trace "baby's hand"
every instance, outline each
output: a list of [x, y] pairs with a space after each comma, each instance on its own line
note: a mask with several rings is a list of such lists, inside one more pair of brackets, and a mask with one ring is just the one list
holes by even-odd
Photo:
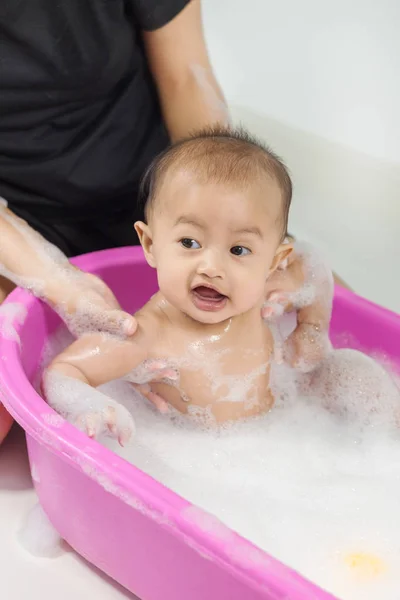
[[281, 316], [285, 313], [293, 309], [293, 302], [291, 296], [293, 295], [290, 293], [286, 293], [282, 291], [277, 291], [272, 293], [267, 297], [266, 301], [262, 307], [261, 312], [262, 318], [268, 321], [273, 320]]
[[60, 372], [60, 364], [58, 370], [50, 368], [44, 371], [41, 386], [43, 395], [50, 406], [64, 418], [92, 438], [96, 438], [101, 434], [109, 434], [118, 440], [121, 445], [126, 445], [131, 439], [135, 430], [134, 422], [132, 416], [126, 408], [99, 390], [80, 380]]
[[[312, 370], [322, 362], [327, 356], [331, 349], [331, 343], [329, 339], [329, 322], [322, 321], [314, 323], [302, 322], [301, 317], [305, 310], [299, 303], [295, 293], [276, 292], [270, 295], [269, 301], [262, 307], [262, 317], [267, 321], [272, 322], [287, 311], [296, 310], [299, 318], [296, 328], [290, 336], [285, 340], [281, 346], [276, 348], [276, 359], [280, 362], [284, 361], [297, 370], [304, 372], [308, 372]], [[312, 301], [308, 308], [308, 316], [313, 317], [313, 305]]]
[[331, 344], [329, 338], [329, 326], [331, 314], [333, 291], [332, 273], [321, 257], [310, 247], [297, 244], [291, 256], [291, 261], [286, 269], [275, 272], [267, 283], [267, 289], [266, 302], [262, 309], [262, 317], [271, 323], [285, 312], [296, 310], [297, 316], [297, 327], [285, 342], [279, 344], [275, 351], [280, 358], [296, 369], [307, 372], [312, 370], [324, 360], [331, 349]]
[[313, 302], [315, 295], [314, 289], [307, 280], [303, 257], [299, 255], [296, 251], [293, 251], [287, 260], [287, 266], [276, 270], [268, 279], [266, 283], [265, 296], [265, 303], [262, 308], [262, 318], [269, 320], [273, 320], [280, 316], [284, 313]]
[[96, 439], [102, 434], [109, 434], [118, 441], [121, 446], [127, 445], [133, 436], [135, 429], [134, 421], [130, 413], [122, 406], [110, 398], [108, 398], [104, 406], [100, 409], [83, 412], [79, 414], [74, 423], [76, 427], [85, 433], [92, 439]]
[[158, 382], [167, 382], [173, 384], [179, 381], [179, 371], [171, 366], [166, 360], [148, 360], [133, 372], [131, 372], [128, 379], [138, 392], [147, 399], [162, 413], [167, 413], [169, 410], [168, 403], [159, 395], [152, 390], [151, 383]]

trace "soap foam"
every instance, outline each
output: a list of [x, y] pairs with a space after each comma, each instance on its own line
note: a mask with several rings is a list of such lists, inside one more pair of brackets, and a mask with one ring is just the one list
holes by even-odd
[[36, 504], [29, 512], [18, 534], [18, 539], [23, 548], [29, 553], [35, 557], [48, 558], [54, 558], [64, 553], [65, 551], [61, 537], [51, 524], [40, 504]]
[[23, 324], [27, 315], [26, 307], [18, 303], [7, 303], [0, 306], [0, 336], [6, 339], [15, 341], [20, 345], [20, 338], [15, 326]]
[[150, 407], [126, 384], [116, 381], [101, 389], [126, 405], [133, 413], [137, 428], [134, 446], [128, 450], [118, 448], [114, 441], [104, 440], [106, 445], [171, 489], [220, 519], [224, 523], [272, 555], [344, 600], [398, 600], [400, 557], [400, 471], [400, 432], [393, 429], [393, 421], [389, 408], [395, 400], [400, 404], [400, 395], [392, 380], [385, 391], [389, 395], [377, 421], [372, 423], [363, 403], [359, 415], [354, 412], [360, 397], [355, 395], [350, 418], [327, 410], [313, 397], [286, 397], [268, 415], [217, 429], [208, 428], [175, 413], [168, 417], [162, 416]]
[[[223, 523], [275, 557], [343, 600], [399, 600], [400, 540], [400, 432], [395, 414], [400, 402], [398, 383], [378, 363], [356, 351], [346, 349], [330, 353], [311, 383], [309, 374], [296, 373], [285, 365], [273, 365], [272, 373], [278, 393], [278, 402], [272, 411], [260, 417], [218, 428], [207, 417], [207, 409], [201, 411], [191, 410], [186, 417], [172, 410], [168, 416], [162, 415], [140, 397], [128, 382], [116, 381], [97, 390], [115, 399], [129, 410], [137, 424], [133, 447], [123, 449], [113, 440], [104, 436], [100, 439], [102, 443], [194, 504], [215, 516]], [[62, 337], [58, 336], [52, 353], [59, 351]], [[306, 395], [298, 396], [295, 389], [299, 384]], [[215, 520], [216, 534], [221, 535], [221, 525]], [[206, 524], [212, 531], [214, 526], [211, 518]], [[294, 324], [287, 322], [286, 329], [291, 330]]]
[[[89, 435], [96, 438], [103, 434], [113, 435], [118, 438], [121, 444], [126, 444], [131, 440], [134, 433], [135, 427], [131, 414], [123, 405], [97, 389], [83, 382], [54, 371], [46, 371], [43, 377], [43, 387], [48, 404], [64, 418]], [[55, 427], [55, 421], [48, 415], [45, 421]]]

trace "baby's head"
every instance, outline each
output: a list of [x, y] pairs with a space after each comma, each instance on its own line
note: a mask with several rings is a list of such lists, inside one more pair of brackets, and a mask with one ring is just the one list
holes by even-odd
[[143, 180], [146, 224], [141, 222], [135, 224], [148, 264], [157, 269], [160, 289], [168, 302], [195, 320], [204, 323], [218, 323], [248, 311], [263, 302], [266, 280], [290, 251], [289, 245], [282, 245], [285, 237], [292, 192], [291, 180], [285, 167], [276, 155], [242, 130], [215, 129], [203, 131], [168, 148], [150, 166]]

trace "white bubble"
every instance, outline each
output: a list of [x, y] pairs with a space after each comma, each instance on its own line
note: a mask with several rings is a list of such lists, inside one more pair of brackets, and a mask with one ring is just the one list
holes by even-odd
[[132, 440], [135, 429], [134, 421], [131, 415], [121, 403], [117, 402], [100, 391], [81, 381], [64, 375], [54, 370], [46, 370], [43, 376], [42, 385], [48, 404], [64, 418], [92, 437], [98, 438], [102, 435], [110, 435], [116, 437], [121, 443], [125, 444]]
[[[273, 366], [271, 382], [280, 401], [267, 415], [216, 428], [209, 409], [193, 409], [185, 416], [172, 410], [168, 415], [162, 415], [140, 397], [128, 382], [115, 381], [98, 389], [131, 412], [137, 427], [132, 448], [122, 448], [111, 438], [102, 438], [102, 443], [174, 491], [217, 518], [224, 524], [343, 600], [398, 600], [400, 557], [399, 533], [400, 529], [400, 430], [396, 415], [400, 404], [398, 381], [377, 362], [354, 350], [339, 350], [331, 353], [313, 375], [295, 372], [284, 364]], [[193, 351], [188, 360], [193, 367], [196, 358], [204, 366], [200, 348]], [[283, 336], [294, 327], [288, 321], [278, 334]], [[211, 531], [218, 522], [210, 520]], [[206, 365], [211, 371], [219, 366]]]
[[20, 343], [20, 338], [15, 326], [23, 324], [27, 315], [26, 307], [18, 303], [9, 303], [11, 302], [0, 305], [0, 336], [8, 340], [14, 340]]
[[[328, 411], [313, 397], [287, 395], [268, 415], [218, 428], [208, 427], [205, 411], [196, 411], [201, 424], [172, 412], [169, 416], [160, 415], [145, 403], [126, 383], [114, 382], [101, 389], [121, 402], [134, 414], [137, 430], [134, 446], [128, 450], [118, 448], [114, 442], [106, 441], [107, 445], [137, 466], [282, 561], [344, 600], [375, 600], [380, 597], [390, 600], [398, 600], [398, 570], [400, 566], [400, 547], [398, 543], [400, 490], [400, 432], [389, 427], [393, 420], [390, 413], [396, 398], [393, 378], [369, 358], [339, 352], [329, 368], [331, 373], [344, 361], [347, 370], [358, 374], [347, 390], [344, 381], [335, 392], [335, 399], [343, 393], [354, 409], [363, 397], [359, 412], [345, 417]], [[375, 373], [369, 381], [379, 382], [384, 408], [378, 421], [365, 420], [374, 397], [358, 393], [354, 385], [361, 371], [360, 365]]]
[[39, 472], [36, 465], [33, 463], [31, 466], [31, 472], [32, 480], [36, 483], [40, 483], [40, 477]]
[[18, 540], [25, 550], [36, 557], [49, 558], [55, 558], [64, 552], [62, 545], [62, 539], [49, 520], [40, 504], [36, 504], [29, 512], [23, 525], [18, 534]]

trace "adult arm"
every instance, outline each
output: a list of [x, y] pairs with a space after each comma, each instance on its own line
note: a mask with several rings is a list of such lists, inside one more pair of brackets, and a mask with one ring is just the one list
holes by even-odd
[[79, 335], [84, 329], [97, 330], [128, 335], [133, 334], [137, 328], [135, 318], [121, 310], [116, 299], [109, 288], [98, 277], [82, 272], [73, 266], [61, 251], [48, 242], [25, 222], [1, 204], [0, 209], [0, 275], [18, 286], [28, 289], [51, 305], [60, 315], [74, 334]]
[[183, 0], [181, 4], [185, 6], [175, 17], [161, 27], [143, 32], [144, 42], [149, 63], [158, 91], [164, 118], [170, 137], [174, 141], [187, 136], [193, 131], [209, 126], [229, 125], [229, 114], [223, 94], [212, 69], [206, 47], [203, 31], [200, 0], [192, 0], [188, 3]]

